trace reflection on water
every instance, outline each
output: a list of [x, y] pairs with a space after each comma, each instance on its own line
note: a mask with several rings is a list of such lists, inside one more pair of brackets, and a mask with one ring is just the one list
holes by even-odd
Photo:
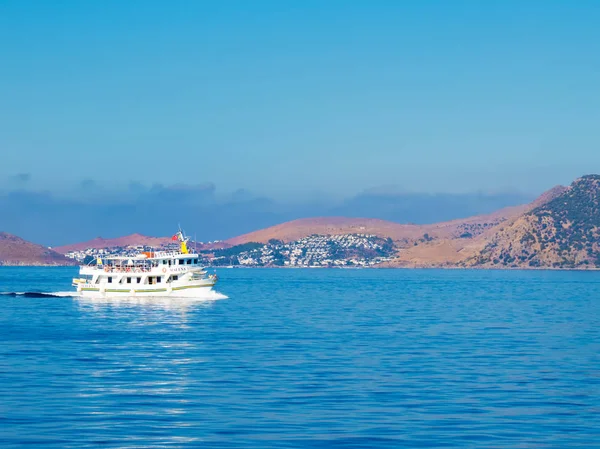
[[170, 310], [185, 311], [193, 307], [209, 307], [216, 301], [229, 298], [227, 296], [214, 291], [211, 291], [200, 297], [177, 297], [173, 296], [139, 297], [94, 297], [74, 296], [73, 298], [83, 307], [88, 307], [94, 310], [98, 310], [108, 307], [137, 307], [152, 308]]

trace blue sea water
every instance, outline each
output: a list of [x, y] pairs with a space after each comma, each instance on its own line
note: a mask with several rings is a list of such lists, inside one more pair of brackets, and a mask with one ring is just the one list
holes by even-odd
[[[228, 297], [218, 300], [85, 300], [66, 296], [46, 297], [0, 295], [0, 447], [88, 448], [269, 448], [543, 448], [600, 447], [600, 272], [505, 271], [221, 269], [219, 291]], [[71, 268], [5, 268], [0, 268], [1, 292], [66, 292], [76, 271]]]

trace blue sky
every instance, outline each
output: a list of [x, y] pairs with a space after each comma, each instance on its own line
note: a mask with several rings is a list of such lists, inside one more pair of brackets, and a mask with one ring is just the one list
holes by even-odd
[[68, 190], [91, 178], [99, 185], [120, 188], [134, 182], [169, 185], [214, 183], [219, 192], [232, 192], [239, 188], [276, 197], [354, 194], [366, 189], [382, 188], [420, 192], [517, 191], [537, 193], [586, 173], [600, 172], [600, 2], [594, 1], [260, 1], [4, 1], [0, 3], [0, 140], [0, 184], [5, 188], [26, 185], [33, 189]]

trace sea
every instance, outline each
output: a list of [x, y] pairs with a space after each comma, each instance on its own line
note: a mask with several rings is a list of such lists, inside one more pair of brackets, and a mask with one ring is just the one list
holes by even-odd
[[70, 282], [78, 270], [68, 267], [46, 268], [0, 267], [0, 448], [545, 448], [600, 448], [600, 272], [532, 271], [359, 269], [220, 269], [217, 293], [198, 299], [84, 299], [71, 296]]

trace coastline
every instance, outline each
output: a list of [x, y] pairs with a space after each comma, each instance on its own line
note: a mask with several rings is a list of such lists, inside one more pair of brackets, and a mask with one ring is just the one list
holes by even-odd
[[509, 271], [509, 270], [516, 271], [600, 271], [600, 267], [577, 268], [555, 267], [485, 267], [437, 266], [399, 266], [395, 267], [385, 266], [353, 267], [322, 267], [314, 266], [310, 267], [270, 266], [236, 266], [230, 267], [208, 266], [206, 268], [211, 270], [248, 269], [318, 269], [344, 270], [369, 270], [373, 269], [382, 270], [386, 269], [391, 270], [449, 270], [480, 271], [484, 270]]
[[[520, 267], [494, 266], [471, 266], [467, 267], [461, 266], [439, 265], [417, 266], [384, 266], [380, 265], [366, 266], [330, 267], [326, 266], [246, 266], [242, 265], [230, 266], [212, 266], [208, 265], [204, 268], [211, 270], [248, 269], [304, 269], [308, 270], [313, 269], [350, 270], [365, 270], [375, 269], [380, 270], [384, 269], [395, 270], [451, 270], [478, 271], [485, 270], [508, 271], [600, 271], [600, 267], [530, 267], [526, 266]], [[80, 266], [80, 264], [42, 263], [16, 262], [10, 262], [0, 261], [0, 267], [47, 268], [70, 267], [74, 268]]]

